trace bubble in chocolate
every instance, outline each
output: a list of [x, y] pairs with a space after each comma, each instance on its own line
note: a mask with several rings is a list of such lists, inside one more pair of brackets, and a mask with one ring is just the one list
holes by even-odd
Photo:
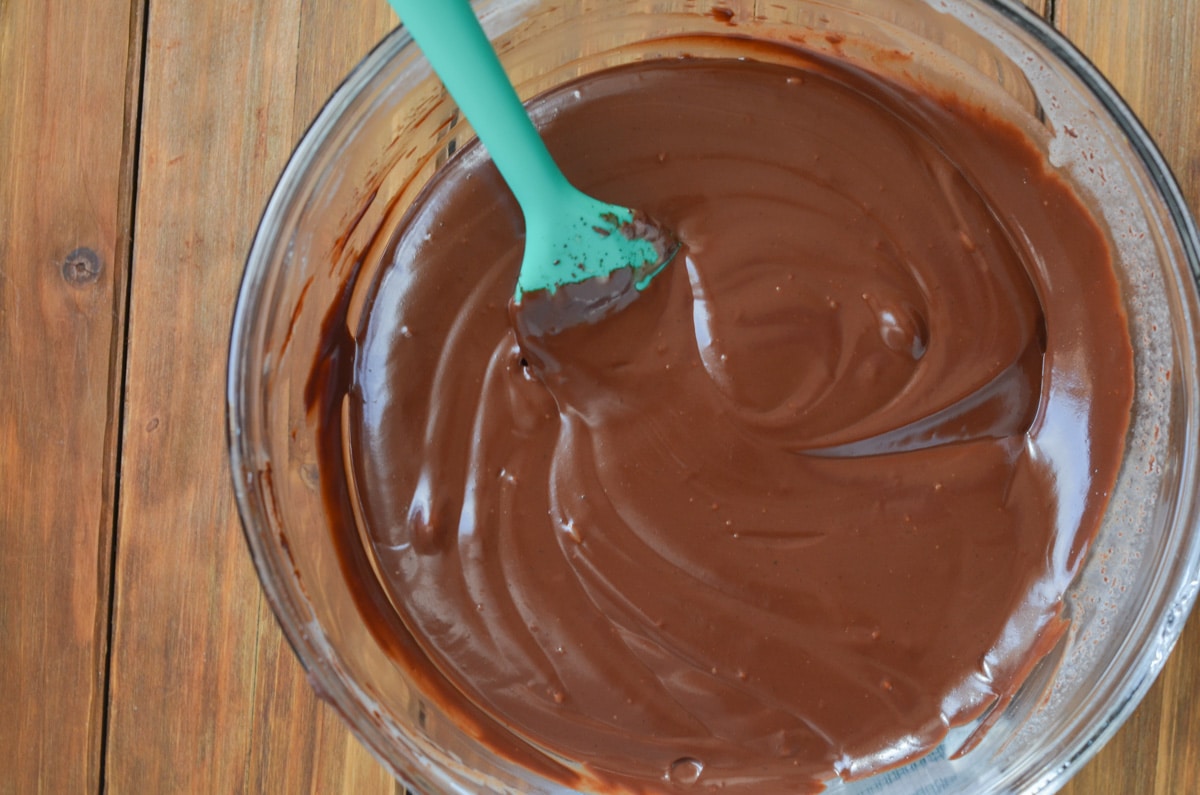
[[444, 518], [446, 511], [436, 503], [431, 493], [430, 478], [427, 474], [419, 480], [408, 511], [406, 527], [413, 550], [422, 555], [434, 555], [443, 550], [447, 537], [447, 528]]
[[889, 349], [910, 356], [915, 361], [919, 361], [924, 355], [928, 347], [928, 326], [922, 314], [906, 302], [901, 301], [897, 302], [882, 300], [873, 295], [864, 294], [864, 299], [878, 320], [881, 339]]
[[698, 783], [704, 768], [703, 762], [691, 757], [683, 757], [676, 760], [670, 765], [667, 776], [668, 781], [677, 785], [689, 786]]

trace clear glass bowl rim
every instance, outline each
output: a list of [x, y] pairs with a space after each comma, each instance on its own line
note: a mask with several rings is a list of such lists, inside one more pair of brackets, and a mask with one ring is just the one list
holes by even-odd
[[[369, 719], [361, 692], [351, 686], [325, 661], [325, 651], [317, 648], [303, 629], [306, 618], [295, 602], [305, 599], [292, 582], [295, 578], [266, 541], [270, 522], [254, 483], [256, 455], [241, 430], [248, 419], [246, 387], [253, 362], [256, 322], [261, 315], [264, 284], [282, 221], [298, 199], [312, 164], [356, 99], [394, 59], [414, 43], [402, 25], [391, 32], [360, 61], [335, 90], [305, 132], [272, 191], [250, 249], [233, 316], [226, 387], [227, 437], [234, 491], [243, 532], [268, 601], [288, 641], [315, 691], [334, 708], [349, 728], [391, 772], [411, 783], [419, 763], [407, 757], [399, 767], [388, 751], [394, 747]], [[1161, 594], [1162, 611], [1147, 638], [1158, 638], [1158, 643], [1142, 643], [1125, 666], [1125, 681], [1114, 684], [1113, 692], [1122, 694], [1065, 750], [1037, 757], [1041, 770], [1025, 780], [1033, 782], [1025, 792], [1054, 792], [1090, 760], [1133, 712], [1153, 683], [1180, 634], [1200, 590], [1200, 535], [1193, 487], [1184, 520], [1192, 519], [1191, 531], [1181, 547], [1182, 559]], [[962, 5], [987, 10], [1034, 39], [1055, 60], [1077, 78], [1126, 137], [1167, 210], [1192, 278], [1191, 288], [1200, 291], [1200, 232], [1168, 164], [1144, 126], [1096, 66], [1048, 22], [1015, 0], [955, 0]], [[1182, 476], [1197, 475], [1197, 450], [1185, 450]], [[1183, 435], [1195, 439], [1198, 431], [1190, 426]]]

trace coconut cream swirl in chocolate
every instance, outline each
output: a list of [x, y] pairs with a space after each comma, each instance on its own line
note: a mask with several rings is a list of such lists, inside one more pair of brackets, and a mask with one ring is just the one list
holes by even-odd
[[482, 740], [510, 749], [515, 739], [549, 754], [544, 768], [571, 785], [637, 791], [800, 792], [836, 775], [857, 776], [913, 759], [1010, 696], [1064, 630], [1060, 600], [1101, 517], [1120, 459], [1131, 397], [1131, 351], [1105, 238], [1068, 187], [1018, 131], [956, 100], [924, 96], [815, 57], [798, 69], [732, 59], [650, 62], [590, 76], [537, 101], [549, 146], [573, 182], [603, 199], [641, 208], [678, 233], [684, 248], [635, 303], [613, 316], [519, 344], [508, 311], [523, 238], [520, 212], [479, 147], [470, 145], [451, 159], [403, 223], [359, 329], [330, 331], [330, 347], [310, 386], [326, 408], [322, 484], [347, 545], [360, 538], [346, 495], [354, 495], [374, 566], [346, 567], [350, 577], [378, 578], [394, 612], [376, 631], [404, 634], [404, 658], [443, 700], [460, 701]]

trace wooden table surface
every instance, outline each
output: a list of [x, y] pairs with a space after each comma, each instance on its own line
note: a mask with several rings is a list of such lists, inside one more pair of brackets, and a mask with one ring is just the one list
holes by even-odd
[[[403, 792], [311, 692], [262, 595], [238, 524], [226, 458], [224, 393], [227, 339], [245, 256], [258, 218], [292, 147], [339, 80], [397, 22], [382, 0], [231, 0], [207, 2], [144, 0], [0, 0], [0, 793]], [[1200, 0], [1028, 0], [1095, 61], [1142, 117], [1172, 166], [1194, 211], [1200, 201]], [[1125, 727], [1064, 791], [1074, 795], [1163, 795], [1200, 791], [1200, 616], [1193, 615], [1163, 674]]]

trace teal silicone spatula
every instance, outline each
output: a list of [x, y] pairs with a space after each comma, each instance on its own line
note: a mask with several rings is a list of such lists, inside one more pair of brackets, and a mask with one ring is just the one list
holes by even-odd
[[555, 163], [525, 111], [467, 0], [388, 0], [474, 129], [521, 207], [526, 225], [525, 248], [513, 300], [519, 306], [526, 295], [543, 291], [553, 299], [540, 308], [532, 329], [537, 333], [552, 333], [582, 320], [591, 321], [630, 302], [671, 259], [678, 247], [675, 237], [639, 212], [595, 199], [572, 186]]

